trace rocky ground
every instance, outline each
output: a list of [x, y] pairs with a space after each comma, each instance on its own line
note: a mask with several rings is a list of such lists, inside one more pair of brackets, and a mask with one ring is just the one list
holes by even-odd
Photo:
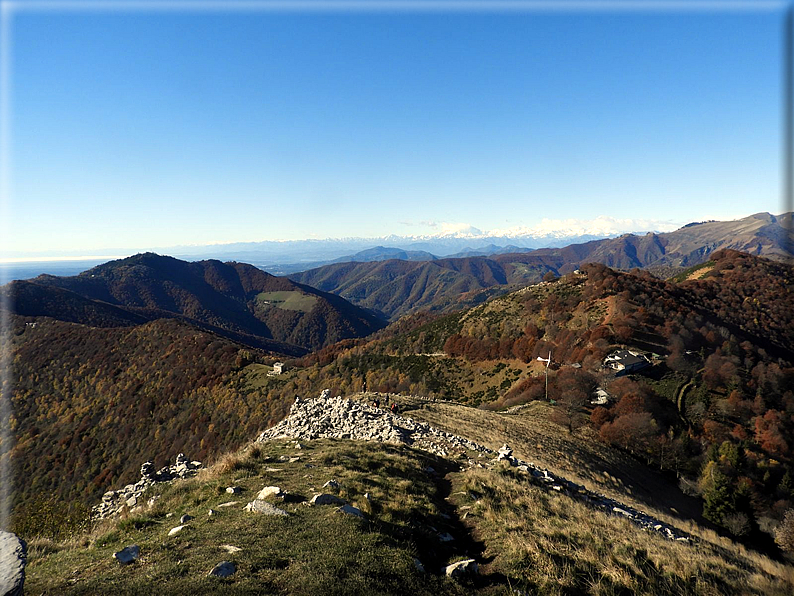
[[463, 465], [480, 467], [498, 464], [503, 461], [524, 475], [526, 481], [557, 491], [584, 502], [597, 509], [626, 518], [644, 529], [659, 533], [672, 540], [689, 541], [689, 536], [682, 531], [626, 504], [597, 493], [533, 464], [514, 457], [509, 446], [505, 445], [497, 452], [464, 438], [397, 414], [383, 408], [377, 408], [362, 401], [328, 396], [326, 391], [317, 399], [296, 399], [288, 416], [280, 423], [259, 435], [257, 442], [285, 438], [308, 440], [323, 438], [362, 440], [409, 445], [443, 457], [454, 459]]
[[116, 516], [124, 510], [132, 510], [141, 505], [139, 501], [144, 492], [155, 483], [171, 481], [180, 478], [185, 478], [195, 475], [202, 466], [200, 461], [190, 461], [181, 453], [177, 456], [174, 464], [163, 468], [154, 473], [152, 461], [144, 462], [141, 467], [141, 479], [133, 484], [129, 484], [120, 489], [107, 491], [104, 495], [101, 502], [92, 508], [92, 516], [97, 519], [101, 519]]

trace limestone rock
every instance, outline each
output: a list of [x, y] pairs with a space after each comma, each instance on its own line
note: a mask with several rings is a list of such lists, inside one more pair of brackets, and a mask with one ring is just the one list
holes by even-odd
[[363, 512], [359, 509], [355, 507], [348, 504], [345, 504], [337, 509], [336, 511], [339, 512], [364, 519], [367, 519]]
[[234, 574], [237, 570], [235, 564], [231, 562], [227, 561], [223, 561], [215, 566], [209, 573], [209, 575], [223, 578], [228, 577]]
[[340, 487], [339, 483], [334, 479], [332, 479], [325, 483], [322, 488], [326, 488], [334, 490], [338, 490]]
[[231, 545], [221, 545], [220, 548], [227, 551], [228, 553], [233, 554], [241, 551], [243, 550], [239, 547]]
[[268, 498], [268, 497], [283, 498], [285, 494], [280, 487], [274, 486], [269, 486], [263, 488], [259, 493], [256, 498], [260, 500]]
[[[118, 515], [125, 507], [130, 509], [140, 507], [142, 494], [151, 486], [157, 483], [168, 482], [178, 478], [185, 478], [195, 475], [203, 463], [196, 461], [188, 461], [184, 454], [179, 454], [174, 465], [167, 466], [156, 472], [153, 471], [153, 464], [149, 461], [143, 463], [141, 467], [141, 478], [136, 483], [127, 485], [122, 489], [108, 491], [104, 494], [100, 503], [92, 508], [92, 516], [96, 519], [103, 519]], [[157, 496], [155, 495], [147, 504], [152, 505]]]
[[238, 494], [242, 492], [242, 489], [238, 486], [231, 486], [226, 488], [226, 493], [233, 494]]
[[125, 565], [134, 562], [138, 558], [140, 554], [140, 550], [138, 545], [132, 545], [126, 547], [120, 551], [114, 553], [113, 557], [120, 563]]
[[323, 493], [314, 496], [311, 500], [311, 504], [318, 505], [345, 505], [347, 502], [343, 499], [334, 495]]
[[287, 512], [274, 506], [266, 501], [257, 499], [247, 504], [244, 509], [247, 511], [268, 515], [287, 516]]
[[10, 532], [0, 531], [0, 596], [22, 596], [25, 576], [25, 568], [27, 556], [27, 546], [24, 540]]
[[193, 519], [194, 519], [193, 516], [186, 514], [180, 517], [180, 524], [184, 524]]
[[448, 565], [445, 569], [446, 576], [454, 578], [458, 578], [468, 574], [478, 574], [478, 565], [474, 559], [467, 559]]
[[173, 536], [177, 534], [183, 530], [186, 526], [184, 525], [180, 525], [173, 528], [168, 532], [168, 536]]

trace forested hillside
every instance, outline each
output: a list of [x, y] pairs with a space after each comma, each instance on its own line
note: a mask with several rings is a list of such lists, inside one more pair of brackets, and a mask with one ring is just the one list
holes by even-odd
[[[109, 319], [107, 312], [117, 313], [123, 323], [167, 317], [181, 318], [221, 334], [267, 349], [279, 349], [283, 352], [311, 351], [347, 338], [367, 335], [385, 325], [377, 317], [337, 296], [281, 278], [275, 277], [251, 265], [216, 261], [187, 262], [169, 257], [147, 253], [104, 264], [72, 277], [40, 276], [29, 282], [19, 282], [14, 286], [24, 289], [14, 298], [16, 314], [61, 318], [64, 308], [51, 307], [65, 296], [70, 304], [67, 320], [95, 325]], [[87, 311], [86, 300], [93, 301], [92, 317], [85, 319], [79, 314]], [[48, 297], [43, 287], [61, 290]], [[40, 297], [35, 303], [27, 299], [34, 295]], [[68, 290], [78, 296], [67, 296], [63, 290]], [[100, 321], [96, 313], [106, 315]]]
[[539, 282], [546, 274], [560, 275], [572, 272], [586, 263], [600, 263], [616, 269], [645, 268], [664, 277], [707, 260], [712, 253], [721, 249], [733, 249], [785, 261], [794, 246], [791, 212], [776, 217], [765, 212], [735, 221], [691, 223], [671, 233], [636, 235], [631, 234], [562, 247], [493, 255], [489, 257], [448, 258], [426, 263], [412, 263], [396, 260], [378, 263], [342, 263], [325, 266], [294, 274], [290, 278], [342, 296], [355, 304], [380, 311], [391, 320], [422, 310], [446, 312], [471, 305], [472, 293], [489, 288], [477, 298], [483, 299], [496, 293]]
[[283, 401], [264, 399], [245, 385], [248, 373], [265, 367], [257, 363], [267, 355], [174, 320], [159, 320], [135, 327], [95, 328], [50, 319], [13, 316], [11, 320], [13, 343], [11, 359], [14, 383], [13, 408], [16, 442], [13, 448], [14, 491], [19, 504], [33, 497], [92, 502], [111, 486], [136, 481], [141, 462], [153, 459], [159, 468], [181, 452], [198, 461], [237, 446], [283, 416], [286, 407]]
[[388, 318], [395, 319], [402, 315], [426, 309], [441, 310], [458, 306], [468, 293], [508, 283], [503, 267], [484, 256], [458, 259], [441, 259], [423, 262], [395, 260], [372, 262], [355, 262], [334, 264], [291, 275], [290, 278], [325, 291], [335, 293], [360, 306], [380, 312]]
[[[584, 424], [592, 426], [604, 441], [669, 474], [684, 490], [702, 497], [705, 517], [734, 535], [748, 537], [770, 529], [794, 503], [794, 462], [792, 456], [794, 429], [794, 302], [791, 298], [794, 276], [793, 266], [733, 251], [718, 251], [694, 279], [678, 282], [660, 280], [645, 272], [621, 273], [598, 264], [584, 265], [581, 271], [504, 296], [468, 310], [444, 316], [423, 314], [403, 319], [378, 334], [373, 341], [358, 340], [327, 349], [304, 359], [315, 385], [332, 386], [339, 394], [362, 389], [434, 395], [483, 407], [505, 407], [545, 398], [544, 365], [535, 359], [552, 355], [548, 394], [562, 431], [573, 432]], [[602, 366], [603, 359], [617, 348], [626, 346], [647, 354], [653, 365], [638, 374], [620, 377]], [[611, 395], [606, 405], [591, 406], [591, 391], [599, 384]], [[297, 376], [291, 391], [303, 389]]]
[[[483, 408], [499, 409], [546, 398], [545, 363], [536, 360], [553, 355], [547, 384], [553, 419], [564, 433], [574, 434], [587, 427], [609, 445], [668, 477], [668, 482], [701, 499], [704, 517], [726, 532], [759, 544], [794, 503], [794, 393], [794, 311], [792, 266], [733, 251], [717, 251], [706, 265], [667, 282], [642, 271], [619, 272], [599, 264], [584, 265], [579, 272], [537, 284], [453, 314], [421, 313], [404, 317], [370, 338], [351, 338], [290, 362], [288, 374], [268, 377], [261, 354], [171, 319], [134, 327], [94, 328], [43, 318], [14, 317], [14, 371], [18, 384], [14, 400], [18, 442], [15, 449], [21, 496], [48, 491], [87, 499], [135, 477], [142, 460], [159, 457], [158, 465], [181, 451], [198, 460], [245, 439], [280, 418], [296, 396], [312, 397], [324, 389], [343, 395], [365, 390], [440, 397]], [[605, 357], [622, 346], [646, 354], [652, 365], [638, 373], [620, 377], [602, 365]], [[596, 386], [606, 390], [609, 399], [599, 406], [591, 403]]]

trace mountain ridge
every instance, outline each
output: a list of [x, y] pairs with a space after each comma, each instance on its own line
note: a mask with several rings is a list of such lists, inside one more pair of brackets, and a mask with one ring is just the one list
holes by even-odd
[[[662, 234], [648, 233], [644, 235], [625, 234], [616, 238], [596, 240], [557, 248], [541, 248], [527, 252], [490, 255], [486, 257], [446, 258], [430, 262], [401, 265], [387, 261], [390, 265], [350, 264], [330, 265], [289, 275], [291, 279], [340, 295], [360, 305], [378, 310], [391, 319], [425, 308], [442, 311], [455, 308], [461, 293], [504, 286], [518, 286], [538, 282], [548, 273], [558, 276], [575, 270], [587, 262], [596, 262], [618, 269], [644, 268], [670, 276], [681, 269], [704, 262], [713, 252], [725, 248], [785, 260], [791, 258], [791, 249], [794, 245], [794, 231], [791, 212], [776, 216], [765, 212], [730, 222], [705, 222], [690, 224], [676, 231]], [[393, 276], [388, 279], [391, 288], [388, 300], [378, 295], [382, 291], [374, 282], [386, 267], [395, 272], [402, 269], [403, 281]], [[452, 272], [442, 277], [435, 267], [441, 267]]]
[[[41, 276], [25, 282], [16, 282], [7, 290], [24, 289], [14, 302], [17, 312], [30, 316], [38, 315], [65, 316], [61, 307], [49, 312], [45, 306], [56, 304], [56, 299], [43, 297], [49, 291], [78, 303], [68, 321], [81, 322], [77, 313], [90, 311], [89, 305], [93, 302], [93, 313], [106, 312], [104, 319], [91, 316], [89, 321], [111, 320], [110, 311], [124, 324], [165, 317], [180, 318], [221, 334], [228, 333], [238, 340], [248, 338], [259, 347], [294, 354], [296, 350], [310, 351], [343, 339], [365, 335], [383, 326], [376, 316], [348, 303], [344, 299], [286, 279], [273, 276], [251, 265], [234, 262], [223, 263], [217, 260], [190, 262], [151, 253], [142, 253], [132, 257], [108, 262], [71, 277]], [[38, 300], [27, 305], [25, 300], [34, 295]]]

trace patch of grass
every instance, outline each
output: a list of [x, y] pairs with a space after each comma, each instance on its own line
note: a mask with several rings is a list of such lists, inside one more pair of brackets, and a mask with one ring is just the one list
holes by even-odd
[[[352, 441], [309, 441], [299, 450], [292, 441], [276, 441], [253, 446], [222, 458], [201, 477], [154, 486], [146, 496], [160, 495], [152, 508], [144, 513], [104, 522], [100, 533], [91, 540], [42, 545], [28, 564], [26, 588], [34, 594], [149, 594], [153, 589], [166, 594], [465, 594], [462, 588], [439, 573], [441, 566], [460, 552], [439, 542], [435, 532], [451, 531], [450, 521], [441, 514], [446, 506], [437, 479], [422, 470], [429, 465], [441, 470], [445, 464], [430, 455], [403, 447], [353, 442]], [[340, 484], [339, 495], [368, 514], [366, 521], [339, 513], [334, 506], [307, 506], [307, 501], [332, 477]], [[288, 517], [271, 517], [243, 511], [244, 503], [253, 500], [263, 486], [278, 485], [288, 496], [273, 503], [288, 512]], [[111, 555], [131, 543], [140, 546], [141, 558], [129, 566], [120, 566]], [[239, 571], [227, 579], [207, 577], [208, 572], [222, 560], [234, 561]], [[194, 516], [179, 534], [167, 536], [183, 514]], [[416, 556], [435, 572], [421, 574], [413, 563]], [[226, 494], [224, 486], [239, 485], [243, 492], [237, 495]], [[243, 550], [231, 554], [220, 548], [226, 543]], [[220, 506], [233, 500], [240, 503], [227, 507]]]
[[310, 312], [317, 302], [317, 297], [312, 295], [296, 291], [278, 291], [276, 292], [265, 292], [259, 293], [256, 297], [257, 307], [261, 308], [274, 307], [286, 310], [291, 310], [305, 312]]
[[658, 535], [644, 531], [626, 520], [596, 512], [580, 502], [533, 485], [509, 467], [499, 473], [473, 468], [463, 473], [453, 475], [452, 492], [457, 506], [473, 513], [466, 518], [470, 528], [486, 545], [484, 559], [490, 561], [484, 568], [487, 573], [505, 575], [512, 586], [531, 594], [787, 594], [794, 588], [792, 569], [767, 560], [763, 570], [758, 565], [759, 556], [747, 552], [735, 545], [729, 548], [703, 540], [691, 545], [668, 540]]
[[[91, 532], [62, 542], [39, 540], [32, 544], [25, 585], [31, 594], [188, 594], [395, 594], [484, 595], [511, 594], [514, 587], [528, 594], [789, 594], [794, 586], [794, 571], [698, 526], [674, 519], [643, 504], [639, 483], [648, 483], [654, 491], [662, 489], [625, 461], [607, 460], [587, 435], [560, 433], [558, 426], [546, 422], [547, 404], [530, 404], [521, 414], [510, 416], [400, 397], [414, 418], [445, 422], [448, 429], [493, 447], [507, 441], [520, 458], [536, 460], [530, 453], [565, 462], [579, 471], [552, 469], [680, 527], [695, 537], [695, 544], [677, 543], [527, 481], [517, 470], [506, 465], [492, 469], [474, 467], [461, 471], [454, 462], [403, 446], [335, 440], [294, 441], [282, 440], [253, 445], [221, 458], [199, 477], [151, 487], [145, 498], [158, 496], [152, 508], [118, 519], [101, 521]], [[264, 486], [280, 486], [288, 496], [270, 501], [290, 514], [286, 517], [271, 517], [242, 510]], [[319, 492], [333, 492], [367, 514], [366, 520], [341, 514], [332, 506], [308, 506], [308, 501]], [[479, 577], [458, 583], [442, 575], [445, 564], [472, 557], [482, 565]], [[140, 546], [140, 560], [121, 567], [112, 554], [131, 543]], [[223, 560], [233, 561], [239, 571], [227, 579], [208, 577], [208, 572]], [[167, 536], [183, 514], [194, 516], [177, 535]], [[225, 486], [240, 486], [242, 494], [226, 494]], [[322, 487], [331, 478], [340, 484], [337, 490]], [[418, 571], [413, 558], [422, 561], [427, 572]], [[231, 554], [221, 546], [231, 545], [242, 549]], [[446, 532], [455, 539], [449, 543], [439, 539]], [[468, 457], [481, 462], [476, 452]]]
[[714, 266], [715, 262], [710, 260], [683, 270], [667, 280], [668, 281], [674, 283], [679, 283], [691, 279], [696, 279], [711, 270]]

